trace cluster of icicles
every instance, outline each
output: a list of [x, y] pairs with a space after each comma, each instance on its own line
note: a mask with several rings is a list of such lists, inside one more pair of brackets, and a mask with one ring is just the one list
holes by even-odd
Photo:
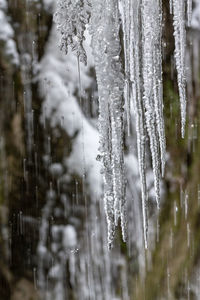
[[[87, 25], [92, 39], [91, 45], [93, 52], [98, 87], [99, 103], [99, 109], [100, 157], [102, 161], [104, 178], [104, 197], [108, 228], [108, 244], [110, 249], [112, 245], [116, 226], [121, 221], [123, 239], [126, 240], [126, 181], [124, 171], [124, 152], [123, 148], [124, 130], [124, 110], [125, 108], [128, 131], [130, 127], [130, 106], [132, 101], [135, 109], [136, 119], [137, 143], [139, 170], [141, 181], [142, 207], [143, 213], [144, 241], [146, 249], [148, 245], [147, 240], [148, 229], [147, 214], [147, 204], [148, 198], [146, 182], [145, 143], [149, 140], [152, 162], [156, 200], [159, 209], [160, 199], [160, 178], [164, 175], [166, 146], [163, 114], [162, 75], [162, 0], [59, 0], [56, 13], [54, 18], [61, 35], [61, 47], [67, 53], [69, 45], [76, 54], [79, 60], [86, 63], [86, 53], [83, 45], [85, 29]], [[191, 20], [192, 0], [169, 0], [170, 11], [173, 15], [175, 47], [175, 57], [180, 101], [182, 125], [182, 135], [183, 137], [186, 117], [186, 78], [185, 74], [186, 14], [187, 9], [187, 21], [189, 26]], [[122, 27], [123, 42], [120, 38], [120, 31]]]

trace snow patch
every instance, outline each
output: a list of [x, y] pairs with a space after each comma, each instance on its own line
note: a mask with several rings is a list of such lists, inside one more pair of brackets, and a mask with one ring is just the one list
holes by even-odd
[[[84, 116], [74, 94], [77, 89], [80, 91], [79, 75], [77, 62], [77, 58], [70, 52], [67, 56], [61, 52], [59, 48], [54, 46], [58, 43], [59, 38], [54, 25], [49, 41], [47, 45], [46, 52], [40, 64], [40, 73], [39, 78], [41, 95], [45, 100], [43, 104], [43, 112], [41, 120], [45, 123], [47, 117], [50, 121], [52, 127], [61, 126], [66, 132], [68, 136], [72, 137], [76, 134], [72, 147], [72, 151], [66, 163], [70, 174], [75, 173], [81, 177], [86, 176], [86, 182], [89, 187], [92, 197], [98, 198], [101, 197], [102, 191], [102, 177], [100, 173], [101, 166], [96, 160], [98, 152], [98, 132]], [[88, 75], [88, 71], [91, 66], [89, 61], [87, 67], [83, 65], [80, 66], [81, 92], [83, 91], [91, 85], [92, 80]], [[85, 42], [87, 50], [89, 45]], [[91, 49], [87, 51], [91, 54]]]
[[1, 23], [0, 30], [0, 40], [4, 42], [5, 52], [7, 56], [11, 57], [11, 62], [16, 65], [19, 65], [19, 57], [18, 55], [15, 41], [13, 40], [14, 36], [14, 32], [13, 29], [9, 23], [8, 18], [6, 15], [7, 4], [2, 0], [0, 0], [0, 25]]
[[77, 243], [77, 236], [75, 228], [71, 225], [66, 225], [68, 226], [64, 226], [63, 231], [63, 238], [62, 243], [65, 250], [69, 249], [69, 248], [73, 249], [72, 248], [76, 247]]

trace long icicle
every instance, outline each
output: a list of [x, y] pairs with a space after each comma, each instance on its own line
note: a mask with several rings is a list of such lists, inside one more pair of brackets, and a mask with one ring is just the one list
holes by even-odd
[[174, 28], [175, 50], [175, 57], [177, 73], [178, 81], [178, 85], [180, 101], [181, 113], [181, 132], [183, 138], [185, 133], [186, 113], [186, 83], [185, 68], [186, 70], [185, 63], [185, 52], [186, 42], [185, 21], [185, 0], [173, 0], [173, 22]]
[[108, 243], [110, 248], [112, 245], [115, 227], [118, 223], [118, 220], [121, 216], [121, 222], [123, 237], [124, 241], [126, 238], [125, 219], [125, 189], [123, 147], [123, 99], [124, 79], [120, 57], [121, 49], [119, 35], [119, 14], [117, 1], [113, 0], [104, 0], [102, 1], [94, 0], [92, 4], [92, 9], [91, 26], [90, 30], [92, 37], [92, 46], [95, 64], [98, 86], [100, 114], [99, 119], [100, 143], [100, 152], [102, 156], [103, 163], [104, 185], [104, 194], [105, 208], [108, 225]]
[[[141, 182], [142, 208], [143, 220], [144, 242], [146, 250], [148, 245], [147, 239], [148, 235], [148, 228], [147, 207], [147, 203], [148, 197], [147, 193], [146, 176], [145, 150], [146, 136], [145, 124], [144, 117], [144, 109], [142, 99], [142, 91], [141, 72], [142, 72], [140, 63], [141, 59], [141, 47], [140, 40], [141, 42], [140, 22], [141, 22], [140, 13], [141, 6], [140, 5], [140, 0], [131, 1], [130, 17], [131, 18], [130, 49], [130, 79], [132, 86], [132, 98], [135, 104], [136, 114], [136, 127], [137, 141], [138, 159], [139, 171]], [[134, 8], [137, 13], [133, 16]]]
[[154, 46], [153, 61], [154, 66], [153, 87], [154, 101], [156, 117], [156, 122], [159, 139], [160, 153], [161, 167], [162, 177], [164, 177], [165, 166], [166, 158], [166, 146], [165, 129], [163, 111], [163, 94], [162, 71], [162, 1], [160, 0], [156, 0], [157, 2], [155, 8], [155, 17], [157, 24], [156, 29], [156, 37], [157, 35], [156, 41]]
[[157, 35], [159, 31], [158, 26], [158, 13], [159, 9], [157, 7], [158, 3], [157, 0], [150, 1], [146, 0], [142, 0], [141, 18], [142, 20], [142, 55], [143, 89], [143, 98], [145, 110], [145, 121], [149, 138], [153, 169], [154, 177], [154, 183], [156, 198], [157, 206], [159, 209], [160, 201], [160, 166], [159, 143], [159, 135], [156, 124], [155, 104], [154, 89], [154, 81], [156, 81], [156, 75], [154, 71], [155, 66], [154, 55], [156, 47], [157, 39]]

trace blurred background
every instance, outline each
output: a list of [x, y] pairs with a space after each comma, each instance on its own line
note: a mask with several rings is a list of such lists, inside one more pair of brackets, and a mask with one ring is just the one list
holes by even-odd
[[85, 46], [88, 57], [88, 65], [78, 67], [77, 59], [71, 52], [66, 56], [59, 49], [59, 36], [52, 18], [55, 11], [56, 0], [0, 0], [0, 300], [125, 300], [200, 299], [200, 104], [200, 0], [193, 1], [192, 27], [187, 28], [187, 48], [188, 114], [185, 139], [181, 139], [180, 124], [180, 114], [177, 84], [174, 62], [174, 46], [172, 20], [168, 1], [163, 0], [163, 9], [164, 23], [163, 30], [164, 110], [167, 141], [167, 165], [165, 177], [162, 183], [162, 200], [160, 213], [157, 212], [153, 187], [153, 176], [149, 157], [147, 174], [149, 194], [149, 249], [144, 251], [143, 238], [140, 186], [137, 162], [135, 123], [134, 110], [131, 111], [131, 136], [125, 136], [125, 159], [127, 183], [128, 241], [125, 245], [122, 241], [120, 227], [117, 232], [113, 249], [108, 252], [107, 245], [107, 228], [102, 197], [103, 189], [101, 166], [98, 157], [98, 98], [94, 67], [90, 46], [90, 37], [86, 34]]

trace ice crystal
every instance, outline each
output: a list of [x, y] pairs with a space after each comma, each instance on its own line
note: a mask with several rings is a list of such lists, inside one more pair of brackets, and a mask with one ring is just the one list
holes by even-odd
[[85, 50], [83, 46], [84, 34], [85, 30], [90, 18], [90, 12], [91, 6], [89, 0], [70, 0], [62, 1], [64, 0], [59, 0], [57, 6], [57, 10], [54, 16], [55, 22], [57, 23], [57, 27], [61, 34], [60, 46], [67, 54], [69, 45], [76, 54], [78, 58], [79, 56], [80, 61], [86, 64], [87, 58]]

